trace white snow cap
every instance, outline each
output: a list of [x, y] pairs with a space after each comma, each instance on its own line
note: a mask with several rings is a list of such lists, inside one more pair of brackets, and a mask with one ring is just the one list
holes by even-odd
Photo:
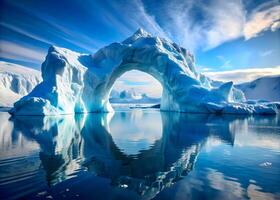
[[130, 44], [136, 41], [137, 39], [142, 38], [152, 37], [151, 34], [150, 34], [141, 28], [139, 28], [133, 35], [122, 42], [122, 43], [126, 44]]
[[51, 47], [46, 58], [42, 66], [42, 72], [43, 82], [36, 86], [33, 91], [15, 103], [11, 113], [15, 115], [53, 115], [70, 113], [93, 112], [106, 112], [113, 111], [109, 101], [109, 94], [116, 79], [126, 72], [132, 70], [138, 70], [148, 73], [160, 82], [163, 88], [163, 94], [161, 100], [161, 110], [182, 112], [199, 113], [270, 114], [275, 114], [277, 111], [277, 104], [268, 102], [251, 104], [244, 103], [245, 99], [243, 93], [232, 85], [232, 81], [215, 88], [210, 79], [199, 74], [196, 70], [194, 62], [194, 56], [190, 54], [187, 50], [174, 43], [158, 37], [154, 37], [142, 29], [138, 29], [132, 36], [120, 43], [114, 43], [102, 48], [93, 55], [80, 54], [72, 51], [56, 47]]

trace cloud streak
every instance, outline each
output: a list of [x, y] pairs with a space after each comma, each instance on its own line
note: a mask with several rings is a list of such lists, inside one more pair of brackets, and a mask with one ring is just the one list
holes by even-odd
[[[101, 20], [124, 36], [128, 36], [137, 29], [141, 27], [152, 33], [176, 42], [192, 51], [199, 49], [210, 50], [226, 42], [243, 37], [247, 40], [256, 37], [266, 30], [277, 31], [280, 26], [280, 6], [278, 1], [269, 1], [262, 4], [250, 11], [245, 9], [243, 2], [239, 0], [226, 1], [220, 0], [211, 0], [207, 3], [203, 1], [197, 1], [193, 0], [185, 1], [174, 0], [163, 3], [153, 10], [149, 8], [149, 4], [145, 4], [140, 0], [132, 0], [127, 3], [123, 3], [110, 1], [107, 6], [97, 6], [90, 1], [80, 6], [86, 11], [84, 14], [89, 16], [88, 18], [96, 18], [92, 10], [96, 9], [103, 14]], [[89, 52], [93, 52], [105, 44], [95, 39], [81, 30], [71, 28], [66, 24], [48, 15], [27, 7], [22, 4], [16, 3], [10, 3], [14, 6], [29, 14], [30, 15], [27, 22], [15, 20], [10, 22], [0, 22], [2, 26], [38, 41], [48, 44], [62, 45], [56, 43], [60, 40], [85, 50]], [[48, 37], [36, 33], [30, 24], [37, 24], [41, 23], [50, 36]], [[198, 21], [198, 12], [202, 15]], [[49, 37], [57, 38], [58, 40], [53, 40]]]
[[[139, 28], [143, 28], [147, 31], [154, 34], [167, 39], [170, 39], [168, 34], [163, 29], [156, 20], [155, 17], [147, 12], [143, 3], [141, 0], [131, 0], [129, 4], [127, 4], [120, 6], [120, 4], [113, 1], [110, 1], [110, 6], [112, 10], [111, 10], [107, 8], [98, 8], [101, 9], [104, 16], [103, 20], [109, 25], [113, 26], [122, 33], [126, 37], [134, 32]], [[117, 14], [122, 13], [122, 17], [120, 18], [116, 16], [116, 12]]]
[[[181, 45], [193, 51], [199, 48], [202, 48], [206, 50], [213, 48], [227, 41], [235, 39], [242, 36], [242, 31], [245, 21], [245, 15], [246, 11], [241, 1], [239, 0], [227, 1], [219, 0], [215, 1], [213, 0], [208, 4], [193, 0], [187, 1], [181, 1], [175, 0], [167, 3], [163, 7], [164, 17], [162, 14], [161, 18], [163, 30], [168, 33], [169, 36]], [[196, 13], [204, 13], [200, 20], [197, 20]]]
[[18, 33], [30, 38], [31, 38], [38, 41], [42, 42], [46, 44], [52, 44], [52, 42], [51, 41], [39, 36], [24, 29], [19, 28], [19, 26], [17, 25], [15, 25], [3, 22], [0, 22], [0, 26], [4, 27]]
[[218, 2], [211, 2], [210, 6], [206, 6], [202, 9], [206, 11], [206, 14], [208, 19], [209, 20], [205, 21], [206, 25], [204, 25], [211, 28], [205, 30], [206, 41], [207, 41], [206, 45], [206, 49], [210, 49], [218, 46], [223, 43], [237, 38], [241, 36], [242, 29], [244, 25], [245, 21], [245, 10], [241, 1], [237, 0], [233, 1], [228, 1], [218, 0]]
[[267, 50], [262, 52], [261, 51], [260, 56], [265, 57], [270, 55], [275, 51], [273, 50]]
[[251, 81], [264, 76], [271, 76], [280, 75], [280, 66], [275, 66], [277, 67], [269, 68], [257, 68], [243, 69], [226, 71], [218, 72], [204, 72], [203, 74], [215, 80], [223, 81], [227, 82], [228, 81], [233, 81], [235, 84], [240, 83]]
[[264, 31], [268, 30], [275, 31], [280, 27], [280, 6], [278, 1], [269, 1], [259, 6], [251, 12], [246, 23], [244, 27], [244, 36], [246, 40], [256, 37]]
[[[275, 31], [279, 29], [280, 25], [280, 6], [279, 1], [267, 1], [250, 10], [246, 9], [244, 1], [238, 0], [233, 0], [229, 1], [219, 0], [202, 1], [190, 0], [186, 1], [176, 0], [161, 2], [156, 4], [145, 1], [138, 0], [124, 1], [112, 1], [103, 0], [95, 2], [87, 1], [83, 4], [77, 3], [78, 8], [75, 7], [70, 10], [79, 13], [85, 21], [79, 20], [75, 21], [75, 17], [68, 17], [67, 13], [69, 10], [65, 9], [64, 15], [54, 17], [48, 9], [44, 10], [36, 9], [36, 5], [30, 6], [26, 6], [21, 2], [14, 2], [8, 3], [22, 14], [13, 14], [11, 18], [0, 22], [1, 27], [22, 35], [28, 37], [28, 43], [32, 39], [36, 41], [33, 45], [27, 45], [15, 37], [10, 40], [6, 38], [1, 38], [1, 57], [28, 62], [32, 62], [41, 63], [48, 45], [53, 44], [78, 51], [85, 51], [93, 53], [97, 49], [104, 45], [102, 39], [107, 38], [106, 43], [111, 40], [125, 38], [134, 32], [137, 28], [141, 27], [154, 34], [172, 40], [193, 51], [198, 50], [210, 50], [226, 42], [239, 38], [243, 38], [247, 40], [258, 36], [267, 30]], [[90, 28], [92, 20], [98, 16], [97, 12], [102, 15], [100, 21], [107, 35], [98, 39], [98, 35], [90, 34], [95, 30]], [[235, 59], [230, 56], [225, 55], [217, 60], [221, 62], [220, 70], [232, 68], [235, 63]], [[256, 53], [262, 57], [276, 54], [277, 48], [275, 50], [259, 51]], [[133, 75], [131, 80], [128, 76], [126, 82], [138, 80], [139, 75]], [[38, 41], [41, 42], [45, 49], [37, 48]], [[227, 71], [228, 78], [230, 73], [235, 81], [239, 78]], [[222, 78], [226, 76], [215, 72], [218, 78]], [[146, 79], [140, 80], [140, 83], [146, 83]], [[70, 1], [69, 6], [77, 5]], [[209, 66], [219, 66], [215, 64], [209, 64]], [[115, 31], [112, 35], [109, 31]], [[23, 16], [23, 20], [18, 20]], [[224, 53], [218, 53], [219, 56]], [[249, 77], [246, 75], [245, 80]]]
[[[5, 28], [7, 28], [15, 32], [25, 36], [44, 43], [48, 45], [55, 45], [65, 47], [69, 46], [74, 46], [92, 53], [104, 45], [102, 42], [98, 41], [78, 30], [70, 27], [52, 16], [45, 13], [41, 13], [35, 9], [28, 8], [22, 4], [19, 4], [15, 2], [11, 2], [12, 6], [20, 11], [19, 16], [23, 15], [24, 20], [10, 20], [7, 22], [1, 22], [0, 25]], [[42, 30], [38, 30], [39, 27]]]
[[33, 62], [39, 64], [43, 62], [46, 54], [42, 49], [33, 49], [27, 46], [23, 46], [16, 43], [10, 42], [11, 41], [0, 40], [0, 55], [2, 58], [6, 58], [10, 59], [17, 60], [25, 62]]
[[[279, 2], [274, 1], [270, 1], [262, 4], [250, 11], [245, 9], [244, 3], [240, 0], [225, 1], [221, 0], [213, 0], [208, 3], [193, 0], [187, 1], [181, 1], [175, 0], [167, 3], [159, 11], [164, 13], [164, 15], [157, 13], [161, 19], [161, 30], [174, 40], [185, 47], [193, 51], [201, 48], [205, 50], [210, 50], [226, 42], [242, 37], [247, 40], [259, 35], [264, 31], [268, 30], [275, 31], [280, 28], [280, 7]], [[197, 13], [204, 13], [200, 20], [197, 20]]]

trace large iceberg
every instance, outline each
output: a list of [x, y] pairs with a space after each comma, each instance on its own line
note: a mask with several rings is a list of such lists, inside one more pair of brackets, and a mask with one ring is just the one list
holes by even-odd
[[158, 37], [154, 37], [140, 28], [139, 30], [130, 37], [122, 42], [117, 43], [113, 43], [101, 49], [92, 55], [76, 53], [70, 50], [53, 46], [49, 48], [48, 54], [42, 66], [42, 75], [43, 81], [34, 88], [32, 92], [22, 98], [14, 104], [14, 108], [10, 112], [15, 115], [52, 115], [91, 112], [108, 112], [113, 111], [109, 101], [110, 92], [115, 81], [124, 73], [131, 70], [137, 70], [148, 73], [160, 82], [163, 88], [163, 92], [161, 100], [161, 110], [194, 113], [226, 113], [249, 114], [274, 114], [278, 111], [276, 105], [272, 103], [264, 103], [246, 104], [244, 94], [239, 90], [233, 87], [233, 82], [228, 82], [223, 84], [216, 88], [210, 79], [197, 72], [194, 63], [194, 56], [187, 50], [174, 43]]

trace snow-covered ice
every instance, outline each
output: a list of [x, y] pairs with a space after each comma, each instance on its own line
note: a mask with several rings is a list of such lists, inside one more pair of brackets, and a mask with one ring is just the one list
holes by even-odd
[[194, 57], [190, 52], [174, 43], [158, 37], [154, 37], [140, 28], [136, 33], [124, 41], [119, 43], [113, 43], [101, 49], [92, 55], [84, 54], [80, 54], [67, 49], [55, 47], [50, 47], [46, 59], [42, 65], [42, 73], [43, 81], [39, 84], [27, 95], [14, 104], [14, 108], [10, 112], [15, 115], [52, 115], [87, 112], [106, 112], [113, 111], [109, 101], [109, 96], [114, 82], [124, 73], [131, 70], [137, 70], [148, 73], [161, 83], [163, 90], [161, 101], [161, 110], [194, 113], [223, 113], [252, 114], [256, 113], [267, 114], [275, 114], [277, 111], [276, 105], [272, 103], [266, 103], [246, 104], [244, 94], [239, 90], [234, 87], [232, 82], [225, 83], [216, 88], [213, 84], [211, 80], [196, 71]]
[[0, 61], [0, 107], [12, 107], [14, 102], [18, 100], [23, 96], [28, 94], [38, 83], [42, 81], [41, 75], [40, 71], [19, 65], [6, 62], [2, 61]]
[[280, 77], [279, 75], [277, 76], [267, 76], [259, 78], [253, 81], [240, 84], [236, 85], [235, 87], [243, 91], [247, 99], [256, 100], [275, 101], [276, 101], [280, 102]]

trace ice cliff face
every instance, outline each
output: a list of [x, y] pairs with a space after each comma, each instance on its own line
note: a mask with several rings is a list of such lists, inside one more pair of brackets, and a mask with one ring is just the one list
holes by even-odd
[[207, 77], [201, 75], [196, 71], [194, 63], [194, 57], [185, 49], [176, 44], [157, 37], [153, 37], [148, 33], [140, 29], [136, 33], [124, 41], [119, 43], [113, 43], [101, 49], [92, 55], [80, 54], [66, 49], [54, 47], [50, 48], [46, 59], [42, 65], [42, 72], [43, 82], [36, 86], [33, 91], [15, 103], [11, 113], [18, 115], [52, 115], [72, 113], [91, 112], [107, 112], [113, 110], [109, 102], [109, 94], [116, 79], [126, 72], [132, 70], [137, 70], [148, 73], [160, 82], [163, 88], [163, 92], [161, 100], [161, 110], [196, 113], [229, 113], [250, 114], [254, 113], [271, 114], [277, 112], [276, 106], [268, 103], [264, 104], [245, 104], [240, 102], [245, 100], [242, 92], [234, 88], [232, 82], [225, 83], [219, 87], [213, 87]]
[[12, 107], [14, 102], [15, 102], [21, 98], [22, 96], [26, 95], [42, 80], [41, 76], [40, 71], [35, 70], [15, 64], [9, 63], [2, 61], [0, 61], [0, 107]]

